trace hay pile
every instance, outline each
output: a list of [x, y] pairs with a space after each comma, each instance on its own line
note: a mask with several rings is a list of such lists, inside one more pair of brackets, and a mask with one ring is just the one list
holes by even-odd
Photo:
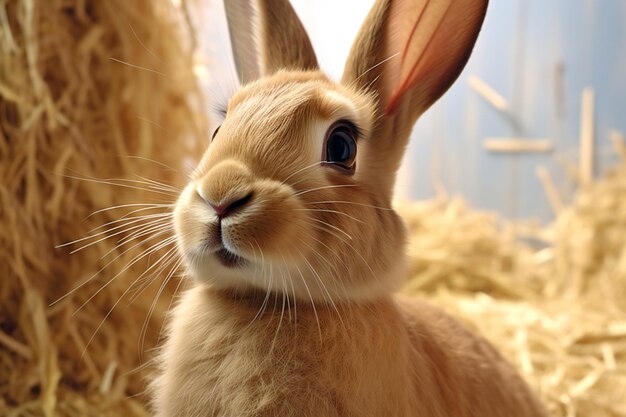
[[[174, 185], [185, 177], [176, 172], [204, 141], [204, 119], [196, 113], [201, 97], [192, 70], [192, 55], [185, 15], [170, 2], [147, 0], [1, 0], [0, 11], [0, 416], [146, 415], [141, 397], [125, 399], [140, 394], [144, 387], [140, 373], [131, 373], [139, 364], [137, 341], [152, 297], [139, 298], [135, 303], [116, 309], [99, 330], [88, 350], [84, 348], [107, 312], [145, 266], [138, 262], [73, 315], [90, 296], [125, 267], [136, 253], [148, 247], [145, 243], [124, 254], [115, 248], [116, 240], [104, 241], [78, 256], [56, 245], [87, 235], [89, 230], [121, 216], [114, 209], [87, 219], [94, 210], [129, 203], [171, 202], [174, 191], [140, 179], [158, 179]], [[51, 308], [49, 304], [94, 274], [117, 255], [121, 255], [92, 282]], [[97, 182], [75, 180], [70, 176], [125, 179], [120, 187], [109, 187]], [[147, 335], [146, 349], [154, 343], [154, 335]]]
[[548, 405], [553, 416], [609, 417], [626, 416], [626, 158], [622, 163], [597, 182], [580, 191], [573, 206], [559, 213], [555, 222], [547, 228], [502, 224], [493, 215], [469, 211], [460, 201], [442, 199], [401, 208], [411, 231], [412, 278], [405, 289], [407, 293], [424, 295], [479, 330], [519, 367], [526, 377], [538, 390]]

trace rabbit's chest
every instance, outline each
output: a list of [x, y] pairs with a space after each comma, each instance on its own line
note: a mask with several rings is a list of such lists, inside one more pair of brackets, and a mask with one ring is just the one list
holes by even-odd
[[[319, 311], [311, 324], [303, 311], [299, 312], [298, 320], [287, 312], [257, 317], [254, 321], [244, 320], [236, 314], [224, 314], [223, 309], [203, 304], [198, 300], [204, 298], [196, 291], [189, 291], [175, 312], [168, 341], [162, 352], [161, 374], [153, 385], [155, 404], [159, 416], [360, 416], [405, 415], [403, 411], [410, 408], [410, 382], [407, 378], [405, 358], [402, 349], [388, 347], [383, 335], [361, 328], [359, 323], [353, 323], [348, 329], [346, 321], [350, 321], [349, 312], [343, 318], [343, 324], [336, 317], [331, 321], [329, 312]], [[396, 399], [382, 406], [380, 399]]]

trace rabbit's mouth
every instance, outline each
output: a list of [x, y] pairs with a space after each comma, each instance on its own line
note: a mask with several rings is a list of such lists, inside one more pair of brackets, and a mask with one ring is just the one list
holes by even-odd
[[225, 248], [222, 248], [215, 252], [216, 257], [222, 265], [226, 267], [233, 268], [242, 266], [247, 262], [244, 258], [232, 252]]

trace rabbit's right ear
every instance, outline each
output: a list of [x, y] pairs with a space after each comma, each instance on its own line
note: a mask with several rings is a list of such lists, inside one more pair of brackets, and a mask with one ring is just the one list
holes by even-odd
[[266, 75], [270, 75], [281, 69], [304, 70], [311, 70], [318, 69], [317, 60], [308, 36], [302, 24], [288, 0], [225, 0], [224, 2], [234, 60], [241, 83], [244, 84]]

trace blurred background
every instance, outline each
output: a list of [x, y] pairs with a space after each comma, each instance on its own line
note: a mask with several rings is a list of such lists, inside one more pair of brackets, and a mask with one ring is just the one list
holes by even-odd
[[[585, 181], [577, 176], [583, 115], [583, 91], [587, 89], [587, 113], [592, 118], [588, 129], [593, 141], [591, 174], [598, 175], [615, 162], [610, 136], [623, 137], [626, 125], [626, 1], [564, 0], [511, 0], [507, 1], [491, 1], [483, 28], [472, 56], [462, 75], [449, 92], [418, 121], [398, 180], [397, 197], [404, 200], [427, 199], [443, 192], [453, 195], [461, 195], [475, 208], [493, 210], [511, 219], [537, 218], [545, 222], [553, 219], [553, 211], [541, 180], [554, 183], [558, 204], [570, 203], [577, 182]], [[292, 0], [293, 5], [308, 31], [323, 70], [336, 79], [340, 79], [351, 42], [374, 0]], [[199, 27], [202, 52], [209, 63], [206, 86], [210, 97], [222, 97], [229, 94], [235, 84], [222, 1], [211, 0], [207, 5]]]

